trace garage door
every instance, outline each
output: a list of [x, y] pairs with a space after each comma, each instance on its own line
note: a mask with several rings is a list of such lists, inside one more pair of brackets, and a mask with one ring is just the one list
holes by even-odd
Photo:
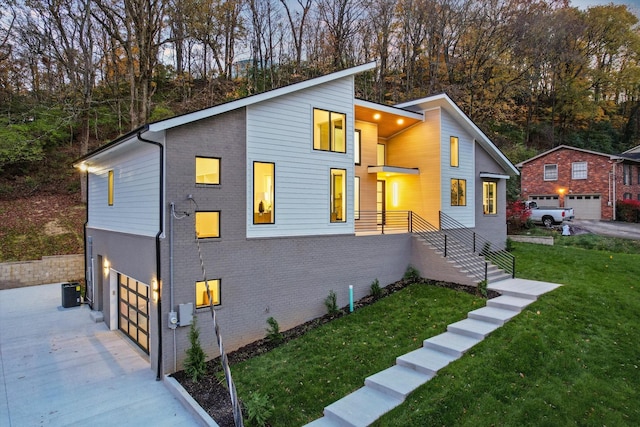
[[530, 201], [535, 201], [539, 207], [559, 207], [559, 195], [532, 195], [528, 197]]
[[576, 219], [601, 219], [601, 195], [577, 195], [573, 194], [567, 196], [565, 203], [566, 207], [570, 207], [574, 209], [574, 214]]
[[118, 299], [119, 303], [118, 324], [119, 328], [143, 350], [148, 354], [149, 352], [149, 286], [132, 278], [119, 274], [118, 277]]

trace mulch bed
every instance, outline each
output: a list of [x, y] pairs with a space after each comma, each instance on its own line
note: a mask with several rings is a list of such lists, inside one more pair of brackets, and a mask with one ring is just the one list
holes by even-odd
[[[222, 427], [234, 427], [233, 414], [229, 395], [222, 371], [220, 358], [218, 357], [207, 362], [208, 376], [195, 383], [187, 375], [184, 371], [178, 371], [172, 375], [182, 386], [215, 421]], [[275, 343], [265, 338], [246, 345], [228, 354], [228, 359], [231, 366], [267, 352], [291, 340], [302, 336], [309, 331], [340, 317], [347, 315], [349, 307], [345, 306], [336, 314], [328, 314], [282, 332], [283, 339], [280, 343]], [[436, 281], [423, 280], [421, 283], [433, 286], [443, 287], [479, 296], [477, 287]], [[382, 288], [382, 298], [396, 292], [415, 282], [406, 280], [401, 280]], [[354, 310], [371, 304], [377, 300], [371, 295], [354, 302]], [[498, 292], [487, 290], [487, 298], [493, 298], [499, 296]]]

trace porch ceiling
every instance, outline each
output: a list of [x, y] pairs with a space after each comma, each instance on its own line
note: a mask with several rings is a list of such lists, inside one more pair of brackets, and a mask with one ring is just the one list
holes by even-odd
[[368, 166], [368, 173], [375, 173], [387, 177], [397, 175], [419, 175], [419, 168], [408, 168], [400, 167], [385, 165], [380, 165], [378, 166]]
[[388, 138], [396, 134], [421, 121], [422, 121], [422, 116], [415, 113], [377, 104], [365, 102], [358, 100], [355, 106], [355, 116], [356, 120], [378, 124], [378, 137], [384, 138]]

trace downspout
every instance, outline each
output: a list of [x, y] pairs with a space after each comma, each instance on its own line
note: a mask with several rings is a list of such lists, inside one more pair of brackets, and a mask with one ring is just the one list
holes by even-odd
[[148, 126], [137, 132], [137, 137], [139, 141], [155, 145], [160, 149], [159, 164], [159, 230], [155, 237], [156, 253], [156, 279], [158, 286], [157, 316], [158, 320], [158, 351], [157, 374], [156, 381], [162, 380], [162, 322], [161, 297], [162, 293], [161, 280], [161, 265], [160, 238], [163, 233], [164, 203], [163, 197], [164, 193], [164, 147], [161, 143], [143, 138], [141, 133], [148, 130]]
[[87, 193], [86, 198], [85, 221], [83, 225], [84, 254], [85, 287], [85, 299], [87, 294], [86, 289], [88, 285], [87, 281], [91, 281], [91, 299], [86, 298], [89, 302], [89, 306], [93, 311], [93, 304], [96, 298], [95, 293], [94, 279], [95, 279], [93, 272], [93, 254], [91, 254], [91, 275], [88, 274], [88, 270], [87, 251], [88, 247], [87, 236], [87, 229], [89, 217], [89, 197], [88, 193], [89, 189], [89, 171], [87, 170], [83, 172], [85, 173], [86, 189]]

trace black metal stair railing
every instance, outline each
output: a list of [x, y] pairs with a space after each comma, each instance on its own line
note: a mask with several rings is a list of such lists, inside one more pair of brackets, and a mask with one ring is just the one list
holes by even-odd
[[503, 248], [496, 248], [491, 241], [442, 212], [439, 212], [439, 229], [448, 235], [453, 237], [464, 245], [470, 248], [472, 251], [514, 278], [515, 276], [515, 257]]

